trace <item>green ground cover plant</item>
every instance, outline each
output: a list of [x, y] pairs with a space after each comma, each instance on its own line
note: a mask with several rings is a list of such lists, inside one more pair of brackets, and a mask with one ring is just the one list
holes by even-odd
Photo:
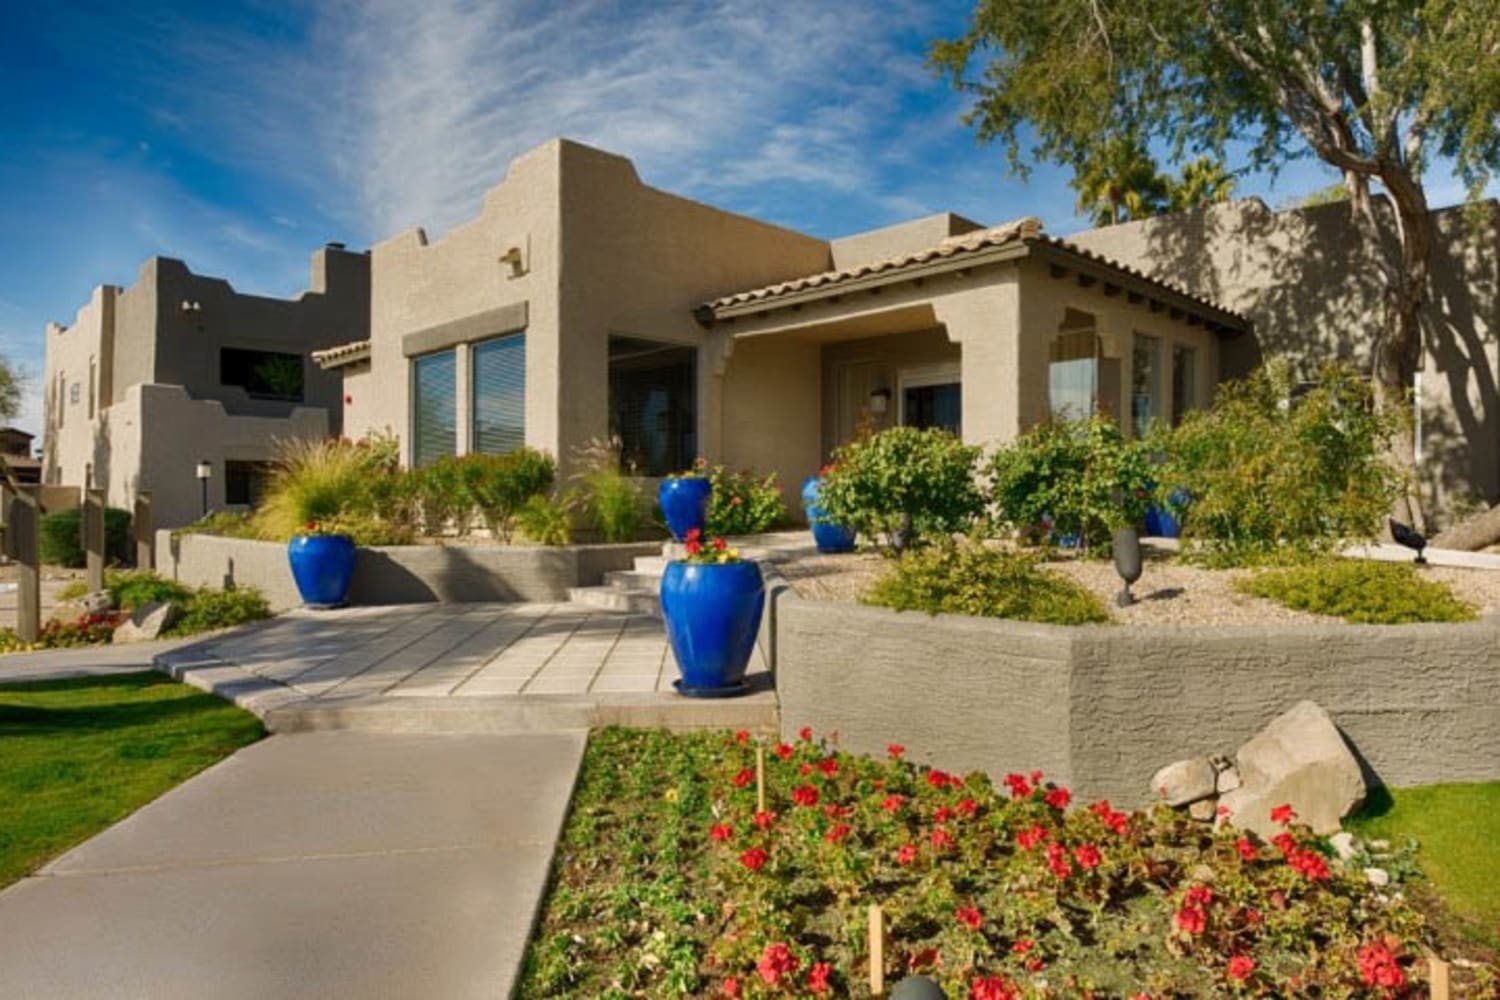
[[1492, 948], [1500, 947], [1500, 850], [1500, 782], [1445, 784], [1392, 790], [1377, 789], [1360, 813], [1345, 825], [1366, 840], [1383, 839], [1397, 845], [1412, 839], [1418, 844], [1417, 864], [1450, 912], [1460, 920], [1466, 934]]
[[1356, 624], [1393, 624], [1470, 621], [1477, 617], [1477, 609], [1457, 598], [1444, 583], [1425, 579], [1413, 565], [1331, 557], [1323, 557], [1279, 568], [1261, 570], [1235, 581], [1235, 588], [1241, 592], [1268, 599], [1290, 608], [1337, 617]]
[[551, 891], [526, 962], [519, 996], [598, 998], [712, 996], [762, 1000], [785, 997], [868, 997], [867, 909], [878, 902], [887, 915], [886, 974], [888, 983], [914, 971], [934, 975], [954, 999], [1042, 998], [1397, 997], [1422, 995], [1422, 917], [1401, 899], [1375, 893], [1360, 874], [1331, 860], [1326, 845], [1291, 817], [1271, 844], [1227, 826], [1217, 832], [1169, 810], [1128, 814], [1101, 802], [1083, 805], [1040, 773], [1008, 775], [999, 789], [981, 774], [962, 776], [910, 765], [897, 745], [881, 760], [844, 753], [805, 730], [796, 744], [771, 743], [766, 754], [766, 810], [757, 809], [755, 740], [747, 732], [683, 734], [608, 730], [593, 734], [553, 872]]
[[256, 717], [214, 697], [151, 672], [107, 677], [7, 685], [0, 684], [0, 853], [0, 887], [18, 879], [49, 859], [123, 818], [177, 784], [264, 734]]
[[1108, 613], [1094, 594], [1070, 579], [1043, 568], [1035, 555], [991, 549], [972, 541], [964, 544], [945, 544], [907, 552], [894, 561], [888, 571], [862, 595], [862, 602], [903, 611], [956, 614], [1066, 625], [1077, 625], [1109, 621]]
[[981, 449], [962, 443], [954, 434], [942, 429], [899, 426], [853, 440], [835, 451], [833, 464], [825, 470], [819, 500], [829, 521], [858, 530], [866, 539], [876, 539], [898, 552], [926, 541], [970, 532], [984, 512], [986, 499], [975, 476]]

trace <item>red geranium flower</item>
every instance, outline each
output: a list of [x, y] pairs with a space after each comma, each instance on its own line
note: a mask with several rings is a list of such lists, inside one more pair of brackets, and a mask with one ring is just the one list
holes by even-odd
[[793, 755], [795, 751], [791, 745], [784, 743], [778, 743], [775, 749], [775, 753], [780, 759], [785, 760], [790, 759]]
[[1242, 981], [1248, 978], [1254, 971], [1256, 964], [1252, 957], [1244, 955], [1236, 955], [1229, 960], [1227, 970], [1228, 976], [1237, 981]]
[[1246, 837], [1241, 837], [1236, 842], [1234, 846], [1244, 861], [1249, 862], [1256, 860], [1258, 852], [1252, 842]]
[[761, 830], [765, 830], [771, 827], [777, 819], [777, 814], [773, 811], [757, 811], [753, 817], [753, 822], [756, 828]]
[[1178, 928], [1192, 935], [1201, 935], [1206, 928], [1207, 914], [1203, 909], [1196, 906], [1188, 905], [1178, 910], [1175, 916], [1175, 920]]
[[740, 729], [735, 733], [734, 737], [737, 743], [743, 745], [748, 743], [750, 738], [750, 733], [745, 729]]
[[1310, 881], [1325, 881], [1331, 876], [1325, 858], [1315, 851], [1304, 849], [1296, 849], [1288, 854], [1287, 859], [1288, 864]]
[[1039, 825], [1034, 825], [1029, 829], [1018, 833], [1016, 837], [1018, 845], [1024, 849], [1029, 850], [1048, 840], [1049, 834], [1045, 828]]
[[1188, 889], [1185, 895], [1185, 900], [1188, 905], [1200, 907], [1208, 907], [1213, 901], [1214, 897], [1212, 887], [1205, 885], [1194, 885]]
[[1083, 844], [1074, 849], [1074, 858], [1082, 869], [1089, 870], [1098, 867], [1102, 861], [1102, 855], [1095, 844]]
[[936, 788], [940, 789], [949, 785], [952, 779], [946, 772], [935, 769], [928, 772], [925, 779], [930, 786]]
[[1099, 817], [1104, 824], [1114, 830], [1116, 834], [1123, 836], [1127, 828], [1129, 818], [1128, 814], [1114, 810], [1106, 799], [1095, 803], [1089, 807], [1090, 812]]
[[1019, 994], [1014, 986], [1002, 977], [993, 976], [975, 978], [971, 983], [970, 1000], [1017, 1000]]
[[940, 807], [934, 812], [933, 817], [934, 822], [939, 823], [944, 823], [950, 821], [954, 815], [954, 810], [945, 805]]
[[883, 801], [881, 807], [885, 811], [893, 813], [898, 812], [903, 806], [905, 801], [904, 797], [898, 794], [893, 794], [886, 797]]
[[1072, 874], [1072, 865], [1068, 857], [1067, 849], [1059, 843], [1053, 843], [1048, 845], [1047, 854], [1047, 860], [1048, 866], [1054, 875], [1059, 879], [1066, 878]]
[[1283, 804], [1272, 809], [1270, 813], [1270, 817], [1272, 821], [1280, 825], [1285, 826], [1289, 825], [1296, 817], [1296, 813], [1290, 804]]
[[739, 788], [744, 788], [754, 782], [756, 777], [754, 769], [746, 768], [736, 774], [733, 780], [733, 784]]
[[1272, 837], [1272, 844], [1278, 848], [1284, 855], [1290, 855], [1296, 848], [1296, 842], [1294, 837], [1289, 833], [1283, 832]]
[[727, 549], [727, 543], [725, 539], [721, 537], [713, 539], [712, 546], [715, 551], [723, 551]]
[[805, 762], [799, 765], [799, 774], [804, 777], [811, 775], [813, 769], [811, 764]]
[[738, 979], [733, 977], [729, 977], [724, 980], [722, 984], [722, 990], [723, 996], [730, 998], [739, 998], [741, 995], [741, 985]]
[[809, 726], [804, 726], [799, 731], [799, 738], [804, 742], [811, 742], [813, 738], [813, 730]]
[[843, 823], [837, 823], [829, 829], [824, 838], [828, 843], [837, 844], [842, 842], [848, 836], [851, 831], [851, 827], [847, 824]]
[[784, 943], [774, 943], [766, 946], [757, 965], [757, 971], [761, 979], [767, 984], [773, 986], [777, 985], [783, 975], [795, 973], [801, 967], [801, 961]]
[[973, 818], [977, 813], [978, 806], [976, 801], [971, 798], [965, 798], [957, 804], [956, 809], [959, 814], [966, 818]]
[[714, 841], [727, 841], [733, 838], [733, 828], [728, 824], [714, 824], [710, 829], [710, 838]]
[[1008, 773], [1003, 780], [1010, 790], [1011, 795], [1013, 799], [1020, 799], [1030, 796], [1033, 790], [1032, 786], [1023, 775], [1013, 773]]
[[982, 925], [983, 919], [981, 912], [975, 907], [969, 906], [959, 906], [954, 913], [957, 921], [973, 930], [978, 931]]
[[953, 847], [955, 842], [951, 834], [947, 831], [940, 828], [933, 830], [930, 836], [930, 840], [934, 849], [940, 851]]
[[838, 772], [839, 767], [836, 758], [830, 757], [822, 760], [818, 763], [817, 767], [825, 775], [829, 777], [835, 776]]
[[907, 843], [898, 850], [896, 858], [898, 864], [903, 866], [911, 864], [916, 858], [918, 854], [918, 850], [915, 844]]
[[1068, 789], [1061, 787], [1057, 787], [1048, 791], [1045, 797], [1045, 802], [1060, 811], [1065, 811], [1071, 801], [1071, 794]]
[[815, 806], [819, 800], [819, 793], [817, 788], [811, 785], [802, 785], [793, 790], [792, 799], [798, 806], [809, 807]]
[[905, 746], [893, 743], [887, 746], [887, 752], [891, 758], [899, 760], [905, 752]]
[[1359, 950], [1358, 957], [1361, 979], [1367, 986], [1375, 986], [1391, 989], [1398, 989], [1406, 985], [1406, 978], [1396, 955], [1385, 943], [1373, 942], [1364, 946]]
[[1025, 938], [1014, 941], [1011, 948], [1012, 953], [1023, 956], [1030, 952], [1035, 946], [1034, 940], [1028, 938]]
[[807, 983], [808, 991], [816, 995], [823, 995], [829, 992], [831, 985], [830, 981], [832, 972], [832, 966], [824, 961], [813, 964], [809, 971]]
[[685, 541], [684, 547], [687, 554], [691, 556], [696, 556], [701, 552], [702, 548], [701, 542], [696, 539], [691, 537]]
[[769, 856], [765, 850], [757, 847], [749, 849], [742, 853], [739, 859], [742, 866], [752, 871], [757, 872], [763, 868], [767, 861]]

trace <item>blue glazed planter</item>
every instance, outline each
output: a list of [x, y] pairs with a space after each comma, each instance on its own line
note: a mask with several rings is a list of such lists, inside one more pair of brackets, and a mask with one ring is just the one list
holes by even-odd
[[804, 482], [801, 494], [804, 511], [810, 526], [818, 551], [825, 553], [842, 553], [854, 551], [857, 534], [855, 530], [824, 520], [824, 511], [819, 502], [822, 480], [821, 476], [809, 476]]
[[661, 604], [669, 640], [681, 677], [675, 685], [681, 694], [691, 697], [728, 697], [746, 692], [744, 676], [753, 651], [764, 607], [764, 586], [758, 565], [750, 560], [725, 564], [692, 564], [674, 561], [667, 566], [662, 579]]
[[342, 606], [346, 601], [356, 561], [356, 547], [351, 539], [344, 535], [304, 536], [294, 536], [288, 546], [288, 555], [294, 579], [304, 603], [310, 608], [332, 608]]
[[658, 493], [658, 499], [671, 535], [677, 541], [684, 541], [690, 531], [696, 528], [701, 532], [705, 526], [709, 499], [711, 494], [711, 483], [706, 477], [672, 477], [662, 480]]

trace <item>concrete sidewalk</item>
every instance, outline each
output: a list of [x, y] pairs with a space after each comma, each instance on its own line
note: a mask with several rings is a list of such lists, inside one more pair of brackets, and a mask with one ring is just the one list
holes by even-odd
[[455, 736], [340, 733], [275, 736], [228, 759], [0, 894], [0, 997], [134, 998], [506, 998], [514, 987], [586, 740], [583, 732]]
[[187, 644], [203, 641], [201, 636], [132, 644], [53, 649], [33, 652], [0, 655], [0, 685], [147, 671], [155, 669], [155, 658]]

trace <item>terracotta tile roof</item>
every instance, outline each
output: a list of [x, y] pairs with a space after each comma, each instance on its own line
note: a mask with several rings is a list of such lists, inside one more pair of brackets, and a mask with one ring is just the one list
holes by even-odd
[[948, 259], [955, 259], [992, 249], [1013, 245], [1050, 247], [1121, 273], [1247, 327], [1250, 323], [1245, 317], [1172, 283], [1150, 276], [1145, 272], [1068, 241], [1043, 234], [1040, 219], [1026, 217], [981, 230], [946, 238], [931, 247], [869, 262], [848, 268], [825, 271], [719, 297], [699, 307], [699, 315], [711, 317], [719, 311], [759, 303], [774, 307], [776, 300], [799, 293], [837, 286], [867, 278], [898, 280], [901, 273]]
[[312, 360], [325, 370], [368, 359], [370, 355], [371, 342], [366, 339], [347, 343], [322, 350], [311, 352]]

